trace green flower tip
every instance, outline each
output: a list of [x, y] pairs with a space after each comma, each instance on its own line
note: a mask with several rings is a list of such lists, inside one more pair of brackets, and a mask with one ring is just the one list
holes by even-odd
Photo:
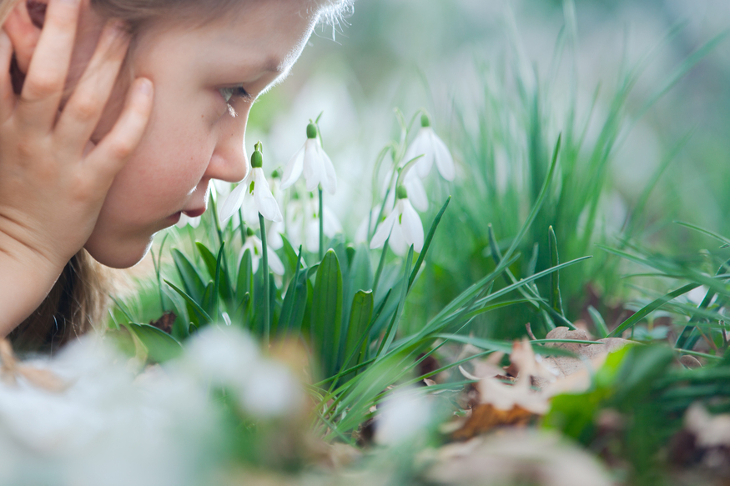
[[251, 237], [255, 235], [255, 234], [254, 230], [250, 227], [247, 227], [246, 230], [246, 235], [249, 237]]
[[262, 153], [260, 150], [256, 149], [252, 155], [251, 158], [251, 164], [252, 168], [260, 168], [262, 167], [263, 159]]
[[274, 178], [280, 178], [281, 176], [280, 170], [276, 169], [271, 173], [271, 177]]
[[404, 186], [400, 185], [397, 188], [396, 193], [396, 197], [399, 199], [404, 199], [408, 197], [407, 195], [407, 191]]
[[311, 139], [315, 139], [317, 136], [317, 128], [315, 124], [310, 122], [307, 126], [307, 138]]
[[424, 112], [421, 116], [421, 126], [424, 127], [429, 127], [430, 125], [430, 121], [428, 117]]

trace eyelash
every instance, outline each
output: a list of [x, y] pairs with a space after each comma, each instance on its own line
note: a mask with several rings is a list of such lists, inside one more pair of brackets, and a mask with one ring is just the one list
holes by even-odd
[[219, 92], [223, 97], [226, 102], [230, 105], [231, 99], [235, 97], [246, 100], [251, 100], [251, 95], [241, 86], [235, 86], [231, 87], [219, 88]]

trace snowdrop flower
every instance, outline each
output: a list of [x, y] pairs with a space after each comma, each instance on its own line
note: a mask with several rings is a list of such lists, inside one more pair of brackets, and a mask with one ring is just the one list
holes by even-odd
[[[319, 225], [318, 204], [316, 200], [306, 196], [305, 199], [296, 199], [290, 202], [287, 208], [286, 221], [286, 234], [293, 247], [296, 248], [302, 243], [308, 251], [316, 253], [319, 249]], [[323, 212], [324, 214], [324, 235], [330, 238], [334, 237], [338, 233], [342, 232], [342, 226], [336, 215], [324, 204]]]
[[[261, 144], [259, 141], [251, 158], [251, 165], [252, 169], [250, 173], [228, 196], [221, 207], [220, 216], [221, 223], [224, 223], [236, 213], [243, 203], [245, 196], [247, 186], [249, 192], [253, 194], [254, 200], [253, 206], [257, 212], [270, 221], [279, 222], [283, 220], [283, 218], [276, 199], [272, 193], [262, 168], [263, 158], [261, 150]], [[251, 182], [247, 184], [249, 178]]]
[[415, 163], [415, 167], [420, 178], [425, 178], [430, 171], [435, 160], [437, 168], [443, 178], [451, 182], [454, 178], [455, 172], [453, 159], [448, 149], [444, 143], [435, 133], [430, 125], [430, 121], [427, 115], [422, 114], [421, 119], [421, 127], [416, 137], [407, 150], [404, 157], [406, 162], [421, 154], [425, 155]]
[[381, 223], [371, 241], [370, 249], [381, 248], [390, 236], [389, 245], [396, 254], [400, 255], [404, 255], [410, 245], [414, 245], [414, 252], [421, 252], [424, 242], [424, 233], [422, 224], [418, 215], [408, 199], [406, 190], [403, 186], [399, 186], [396, 191], [397, 201], [394, 209], [386, 219]]
[[310, 121], [307, 127], [307, 139], [302, 148], [294, 155], [285, 168], [280, 188], [285, 189], [291, 186], [304, 173], [307, 191], [314, 191], [319, 185], [330, 194], [336, 193], [337, 181], [336, 174], [331, 160], [324, 151], [318, 138], [316, 125]]
[[[408, 193], [408, 197], [414, 207], [422, 212], [427, 211], [429, 206], [428, 196], [421, 180], [415, 171], [410, 168], [401, 174], [402, 180], [402, 184]], [[386, 207], [392, 207], [395, 196], [395, 190], [391, 190], [385, 203]], [[392, 171], [385, 180], [386, 185], [383, 190], [383, 194], [385, 194], [388, 181], [393, 180], [393, 184], [397, 183], [397, 178], [392, 177]]]
[[393, 393], [381, 406], [375, 422], [375, 441], [380, 444], [387, 445], [396, 445], [401, 444], [417, 437], [429, 424], [431, 417], [430, 405], [424, 396], [420, 396], [412, 390]]
[[[240, 261], [246, 250], [251, 250], [252, 265], [252, 269], [254, 273], [258, 270], [259, 262], [263, 254], [263, 246], [261, 240], [249, 226], [247, 229], [247, 238], [239, 254], [238, 262], [240, 266]], [[268, 249], [268, 262], [270, 270], [276, 275], [283, 276], [286, 271], [282, 262], [270, 245], [267, 245]]]
[[199, 216], [192, 218], [189, 217], [184, 214], [181, 214], [180, 218], [176, 226], [179, 228], [183, 228], [189, 224], [192, 228], [197, 228], [199, 225], [201, 220], [201, 216]]

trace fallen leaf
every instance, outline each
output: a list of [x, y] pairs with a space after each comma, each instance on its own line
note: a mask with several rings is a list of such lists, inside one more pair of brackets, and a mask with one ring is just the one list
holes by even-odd
[[177, 317], [175, 313], [171, 312], [167, 312], [158, 319], [153, 321], [150, 321], [150, 325], [159, 329], [169, 334], [172, 332], [173, 325]]
[[470, 416], [462, 426], [452, 434], [453, 439], [458, 440], [465, 440], [500, 426], [523, 426], [528, 424], [535, 419], [537, 415], [517, 405], [507, 410], [502, 410], [497, 408], [490, 404], [483, 404], [475, 407]]

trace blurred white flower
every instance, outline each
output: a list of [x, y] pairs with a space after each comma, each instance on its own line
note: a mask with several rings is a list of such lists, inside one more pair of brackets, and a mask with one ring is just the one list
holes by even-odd
[[[262, 240], [248, 227], [248, 234], [246, 240], [240, 251], [238, 260], [239, 264], [246, 250], [251, 250], [252, 265], [252, 269], [254, 273], [258, 270], [259, 262], [263, 254], [263, 247]], [[283, 276], [286, 271], [282, 262], [271, 246], [267, 244], [268, 250], [268, 264], [271, 271], [277, 275]]]
[[421, 252], [424, 242], [424, 233], [422, 224], [418, 215], [408, 199], [407, 192], [403, 186], [399, 186], [396, 192], [397, 201], [394, 209], [380, 225], [371, 240], [370, 249], [381, 248], [390, 236], [389, 245], [394, 252], [399, 255], [404, 255], [410, 245], [414, 245], [414, 252]]
[[0, 381], [0, 475], [2, 484], [92, 485], [184, 486], [209, 483], [211, 454], [220, 440], [218, 432], [222, 430], [210, 401], [207, 389], [186, 375], [154, 366], [136, 379], [127, 365], [127, 359], [106, 341], [91, 333], [68, 345], [52, 358], [41, 358], [25, 363], [37, 369], [50, 370], [67, 384], [62, 391], [52, 392], [21, 381], [16, 385]]
[[336, 192], [337, 184], [336, 174], [332, 162], [323, 149], [317, 135], [317, 126], [310, 122], [307, 128], [307, 139], [302, 147], [290, 160], [285, 168], [281, 184], [282, 190], [290, 187], [304, 173], [307, 191], [313, 191], [321, 184], [322, 188], [332, 195]]
[[[319, 246], [319, 227], [318, 202], [310, 196], [303, 199], [296, 199], [291, 201], [287, 207], [286, 218], [286, 234], [290, 242], [295, 249], [302, 243], [308, 251], [317, 253]], [[324, 226], [323, 228], [325, 236], [332, 238], [338, 233], [342, 232], [342, 226], [338, 218], [325, 204], [323, 209], [324, 217]]]
[[419, 433], [427, 427], [431, 418], [431, 409], [427, 398], [417, 393], [413, 389], [394, 393], [383, 402], [379, 408], [375, 423], [375, 442], [384, 445], [398, 445], [418, 437]]
[[415, 162], [415, 168], [419, 177], [424, 178], [428, 175], [435, 160], [438, 171], [442, 177], [448, 181], [452, 181], [455, 176], [454, 161], [448, 149], [444, 143], [436, 134], [430, 126], [430, 121], [424, 113], [421, 117], [421, 127], [416, 137], [406, 151], [404, 158], [405, 163], [423, 153], [423, 157]]
[[354, 241], [356, 244], [365, 243], [368, 241], [368, 230], [372, 231], [376, 226], [379, 212], [379, 208], [375, 208], [370, 210], [369, 215], [369, 222], [368, 217], [364, 218], [358, 227], [355, 234], [355, 239]]
[[196, 229], [199, 225], [201, 220], [201, 216], [196, 216], [198, 217], [191, 218], [184, 214], [181, 214], [180, 218], [176, 225], [179, 228], [183, 228], [188, 225]]
[[235, 327], [210, 325], [203, 328], [194, 335], [188, 342], [182, 362], [183, 368], [194, 375], [219, 386], [228, 386], [242, 383], [242, 375], [261, 358], [256, 343], [247, 335]]
[[221, 206], [220, 215], [220, 220], [222, 224], [224, 223], [236, 213], [242, 205], [246, 194], [246, 189], [253, 194], [254, 200], [253, 209], [267, 219], [276, 222], [281, 222], [283, 218], [276, 199], [272, 193], [262, 168], [263, 157], [260, 149], [261, 145], [257, 142], [256, 149], [252, 155], [251, 162], [252, 169], [249, 174], [228, 196]]
[[260, 418], [273, 418], [294, 415], [299, 411], [303, 400], [302, 391], [298, 381], [285, 366], [271, 361], [265, 361], [246, 371], [248, 377], [247, 382], [240, 395], [241, 405], [245, 411]]

